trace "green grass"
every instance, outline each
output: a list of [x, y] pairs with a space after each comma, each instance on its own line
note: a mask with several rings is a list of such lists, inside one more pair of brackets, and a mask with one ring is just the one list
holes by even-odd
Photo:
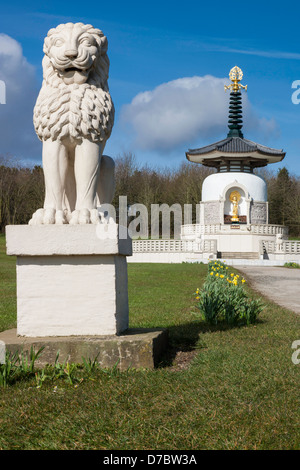
[[5, 238], [3, 234], [0, 234], [0, 331], [15, 327], [16, 325], [16, 258], [6, 256]]
[[[155, 370], [95, 371], [75, 387], [64, 380], [44, 383], [41, 388], [36, 388], [35, 380], [17, 381], [14, 385], [0, 389], [0, 449], [84, 449], [133, 450], [140, 449], [163, 450], [236, 449], [300, 449], [299, 412], [299, 366], [292, 364], [292, 342], [300, 338], [300, 318], [295, 314], [279, 307], [265, 299], [266, 307], [256, 325], [237, 328], [207, 326], [194, 315], [194, 292], [202, 283], [207, 272], [207, 266], [195, 264], [128, 264], [129, 285], [130, 327], [169, 327], [171, 349], [196, 349], [197, 353], [188, 369], [176, 372], [170, 367], [172, 355], [165, 358], [161, 367]], [[2, 245], [1, 258], [1, 305], [0, 330], [16, 325], [15, 293], [15, 260], [4, 256]]]

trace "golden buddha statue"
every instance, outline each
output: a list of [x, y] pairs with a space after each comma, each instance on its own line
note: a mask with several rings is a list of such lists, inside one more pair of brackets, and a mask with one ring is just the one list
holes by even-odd
[[239, 222], [238, 211], [239, 199], [240, 201], [241, 196], [239, 192], [238, 191], [234, 191], [230, 194], [229, 198], [233, 206], [232, 207], [232, 213], [231, 222]]

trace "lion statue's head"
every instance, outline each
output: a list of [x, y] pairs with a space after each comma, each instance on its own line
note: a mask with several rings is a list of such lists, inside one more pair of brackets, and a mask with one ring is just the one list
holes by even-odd
[[107, 54], [107, 39], [103, 32], [89, 24], [77, 23], [66, 23], [50, 29], [44, 41], [43, 76], [43, 84], [34, 111], [34, 124], [38, 137], [42, 140], [50, 139], [55, 140], [70, 137], [78, 139], [89, 138], [94, 141], [100, 141], [107, 140], [111, 132], [114, 119], [114, 107], [109, 93], [108, 84], [109, 60]]
[[107, 39], [104, 35], [101, 30], [97, 29], [90, 25], [85, 25], [82, 23], [69, 23], [60, 25], [55, 28], [50, 29], [44, 41], [44, 49], [45, 56], [43, 60], [44, 79], [51, 81], [57, 77], [66, 84], [70, 84], [74, 83], [81, 84], [86, 82], [93, 83], [106, 89], [108, 76], [109, 62], [107, 54]]

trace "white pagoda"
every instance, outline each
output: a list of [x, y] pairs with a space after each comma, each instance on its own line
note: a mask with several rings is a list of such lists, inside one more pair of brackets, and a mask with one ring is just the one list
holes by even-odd
[[204, 180], [202, 190], [202, 199], [200, 203], [200, 223], [193, 225], [184, 225], [181, 232], [183, 240], [215, 240], [217, 257], [224, 259], [226, 258], [257, 259], [263, 256], [261, 240], [273, 241], [279, 244], [283, 240], [287, 238], [288, 232], [286, 227], [269, 224], [268, 209], [267, 187], [265, 181], [260, 177], [254, 174], [254, 169], [282, 161], [285, 156], [285, 152], [258, 144], [244, 138], [242, 131], [242, 103], [241, 88], [248, 89], [241, 82], [243, 74], [240, 68], [234, 66], [229, 73], [231, 84], [224, 89], [230, 89], [229, 118], [228, 124], [229, 132], [225, 139], [201, 148], [188, 150], [185, 155], [189, 161], [215, 168], [216, 172], [210, 175]]

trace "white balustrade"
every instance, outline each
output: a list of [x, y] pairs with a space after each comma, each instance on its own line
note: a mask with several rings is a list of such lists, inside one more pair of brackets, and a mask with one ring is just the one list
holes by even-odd
[[269, 224], [265, 225], [261, 224], [252, 224], [251, 227], [251, 232], [256, 234], [271, 235], [282, 235], [287, 236], [288, 234], [288, 228], [284, 226], [280, 225], [273, 225]]
[[261, 254], [266, 253], [280, 253], [278, 252], [285, 254], [296, 254], [300, 255], [300, 241], [282, 241], [280, 244], [275, 241], [261, 240], [260, 245], [260, 250]]
[[[186, 236], [208, 234], [215, 234], [220, 232], [229, 227], [229, 225], [213, 224], [208, 225], [192, 224], [188, 224], [186, 225], [182, 225], [181, 230], [181, 236]], [[286, 236], [288, 235], [288, 228], [284, 226], [280, 225], [262, 224], [252, 224], [248, 226], [250, 229], [249, 231], [254, 234], [271, 235], [276, 235], [280, 234]]]
[[132, 243], [134, 253], [162, 252], [189, 252], [212, 253], [217, 253], [217, 240], [201, 240], [200, 242], [196, 242], [191, 240], [165, 240], [161, 239], [159, 240], [133, 240]]

